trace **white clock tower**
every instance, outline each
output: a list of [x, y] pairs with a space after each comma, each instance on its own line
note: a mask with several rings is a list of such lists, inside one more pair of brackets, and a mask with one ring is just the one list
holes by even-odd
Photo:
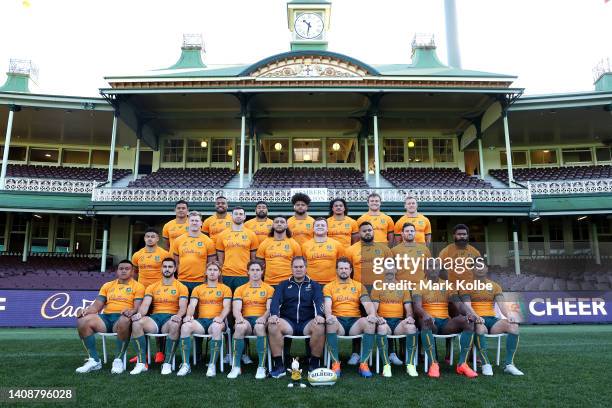
[[291, 33], [291, 51], [310, 50], [327, 50], [327, 33], [330, 24], [331, 2], [322, 0], [291, 0], [287, 5], [288, 26]]

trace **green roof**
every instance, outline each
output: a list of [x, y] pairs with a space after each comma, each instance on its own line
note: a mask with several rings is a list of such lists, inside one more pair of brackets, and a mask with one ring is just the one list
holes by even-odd
[[8, 73], [6, 83], [0, 88], [0, 92], [10, 92], [29, 93], [29, 75], [20, 74], [12, 73]]
[[306, 4], [310, 5], [315, 4], [321, 4], [326, 5], [331, 4], [331, 1], [319, 0], [292, 0], [287, 3], [289, 4]]

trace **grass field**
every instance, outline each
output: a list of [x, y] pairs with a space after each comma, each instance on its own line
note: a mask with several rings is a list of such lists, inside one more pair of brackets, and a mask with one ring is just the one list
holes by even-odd
[[[435, 380], [424, 377], [419, 366], [420, 378], [409, 378], [399, 367], [394, 369], [394, 377], [389, 379], [376, 375], [371, 379], [363, 379], [357, 376], [355, 367], [344, 366], [343, 376], [334, 387], [298, 389], [287, 388], [288, 378], [254, 381], [254, 368], [251, 364], [239, 379], [231, 381], [219, 374], [214, 380], [205, 378], [203, 365], [198, 365], [188, 377], [178, 378], [174, 375], [162, 378], [157, 367], [137, 377], [126, 374], [115, 376], [110, 375], [110, 362], [100, 371], [78, 376], [74, 371], [83, 361], [85, 354], [74, 329], [0, 329], [0, 387], [70, 387], [76, 389], [76, 405], [93, 407], [214, 406], [250, 407], [257, 406], [275, 407], [344, 406], [362, 407], [423, 406], [509, 406], [518, 407], [553, 406], [610, 407], [612, 403], [612, 390], [609, 379], [612, 366], [612, 325], [576, 326], [524, 326], [515, 364], [527, 374], [523, 377], [512, 377], [503, 373], [501, 367], [495, 367], [495, 377], [470, 379], [458, 376], [446, 365], [442, 365], [442, 378]], [[297, 342], [293, 349], [303, 351], [303, 346]], [[495, 350], [489, 350], [493, 358]], [[26, 403], [27, 407], [38, 404]]]

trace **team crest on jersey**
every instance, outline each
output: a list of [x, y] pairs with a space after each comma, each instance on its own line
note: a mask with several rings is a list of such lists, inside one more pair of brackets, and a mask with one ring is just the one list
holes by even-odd
[[311, 228], [311, 224], [310, 223], [306, 223], [305, 225], [307, 229], [310, 229]]
[[247, 240], [247, 235], [245, 234], [242, 235], [242, 240]]
[[329, 252], [330, 251], [332, 250], [332, 246], [331, 245], [327, 245], [326, 248]]
[[176, 293], [176, 291], [174, 288], [173, 291], [172, 289], [170, 293], [173, 295], [177, 294]]
[[385, 224], [386, 222], [386, 220], [384, 219], [382, 219], [380, 220], [381, 224]]
[[264, 291], [262, 291], [259, 293], [260, 297], [265, 297], [266, 292]]
[[380, 255], [381, 252], [380, 249], [375, 249], [375, 251], [374, 251], [376, 255]]
[[156, 262], [159, 262], [160, 260], [160, 256], [155, 256], [155, 258], [154, 258]]
[[203, 246], [203, 242], [198, 242], [197, 245], [198, 247], [202, 247]]
[[132, 289], [129, 287], [127, 288], [126, 289], [126, 293], [131, 293]]
[[421, 219], [419, 222], [418, 220], [418, 225], [422, 226], [424, 223]]
[[345, 226], [345, 229], [349, 229], [350, 228], [350, 224], [348, 223], [347, 223], [343, 226]]
[[285, 250], [289, 250], [289, 244], [285, 244], [284, 248]]
[[216, 296], [221, 296], [222, 292], [221, 291], [217, 291], [216, 294]]
[[352, 293], [356, 293], [356, 288], [355, 287], [351, 287], [351, 291]]

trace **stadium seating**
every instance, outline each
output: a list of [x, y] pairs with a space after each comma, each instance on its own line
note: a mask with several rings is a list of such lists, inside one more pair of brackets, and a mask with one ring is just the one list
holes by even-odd
[[115, 274], [109, 270], [113, 262], [107, 262], [109, 269], [105, 272], [100, 272], [100, 258], [53, 256], [31, 256], [26, 263], [21, 262], [21, 256], [0, 256], [0, 288], [5, 289], [63, 289], [86, 290], [98, 290], [105, 282], [115, 279]]
[[362, 173], [356, 169], [340, 168], [305, 168], [295, 167], [293, 168], [264, 168], [257, 171], [253, 177], [251, 187], [264, 188], [315, 188], [319, 187], [324, 188], [367, 188], [368, 186]]
[[220, 188], [224, 186], [235, 176], [236, 171], [226, 168], [197, 168], [189, 169], [167, 168], [162, 168], [155, 172], [132, 182], [127, 186], [130, 188], [151, 188], [155, 189], [160, 188]]
[[[593, 179], [612, 178], [612, 166], [608, 165], [594, 165], [590, 166], [575, 166], [555, 167], [533, 168], [517, 168], [513, 169], [513, 175], [515, 180], [519, 182], [534, 181], [572, 180], [584, 180]], [[491, 176], [504, 183], [508, 184], [508, 174], [506, 169], [492, 169], [488, 172]]]
[[591, 261], [584, 259], [552, 259], [547, 260], [521, 260], [521, 275], [516, 275], [512, 266], [503, 268], [495, 266], [490, 266], [490, 278], [500, 284], [505, 291], [555, 291], [608, 290], [612, 289], [612, 265], [608, 262], [601, 265], [596, 265]]
[[381, 175], [392, 184], [396, 187], [401, 188], [483, 188], [492, 188], [491, 184], [480, 179], [474, 176], [470, 176], [456, 168], [393, 168], [381, 171]]
[[[55, 166], [33, 165], [8, 165], [7, 177], [29, 178], [34, 179], [38, 178], [51, 179], [89, 181], [97, 181], [102, 182], [107, 180], [108, 174], [108, 170], [103, 168], [64, 167]], [[131, 173], [131, 170], [121, 169], [113, 169], [113, 181], [117, 181]]]

